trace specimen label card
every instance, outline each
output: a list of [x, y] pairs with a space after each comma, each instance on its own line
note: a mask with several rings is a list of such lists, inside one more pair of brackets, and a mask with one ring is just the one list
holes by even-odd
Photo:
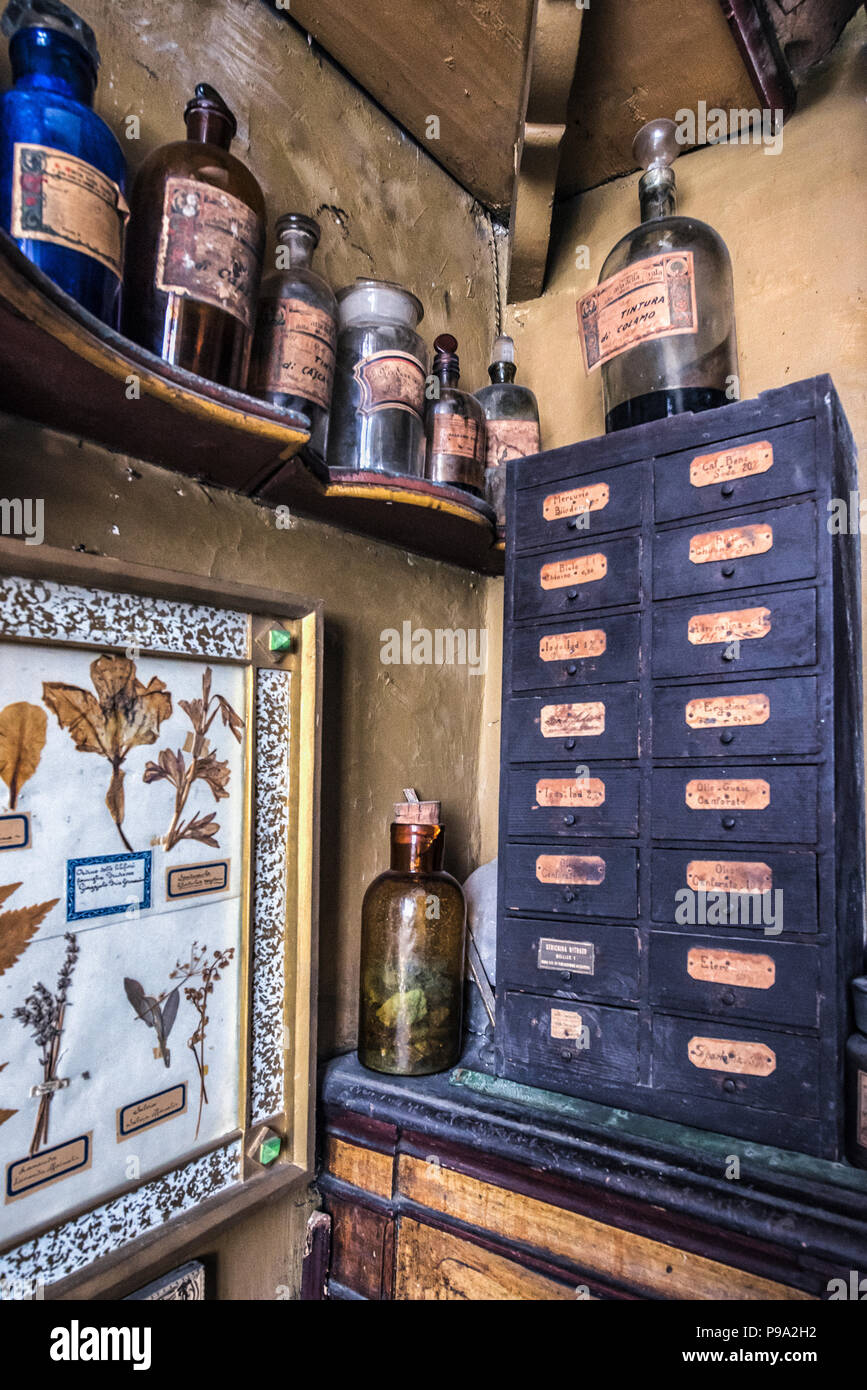
[[98, 856], [67, 861], [67, 921], [73, 921], [125, 913], [131, 909], [148, 909], [151, 905], [151, 850], [136, 853]]
[[141, 1131], [162, 1123], [186, 1112], [187, 1106], [187, 1088], [184, 1082], [119, 1108], [116, 1115], [117, 1133], [117, 1141], [120, 1142]]
[[229, 860], [222, 860], [199, 864], [190, 864], [170, 867], [166, 872], [166, 896], [170, 900], [199, 896], [226, 890], [229, 885]]
[[7, 849], [28, 848], [31, 844], [30, 821], [28, 814], [16, 812], [0, 816], [0, 851]]
[[57, 1181], [90, 1168], [92, 1160], [92, 1132], [44, 1150], [36, 1155], [13, 1161], [6, 1166], [4, 1189], [4, 1202], [8, 1203], [20, 1199]]

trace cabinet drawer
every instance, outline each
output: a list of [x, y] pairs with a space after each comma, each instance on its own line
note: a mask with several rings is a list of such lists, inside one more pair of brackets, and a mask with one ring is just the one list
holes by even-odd
[[[704, 894], [704, 921], [697, 915], [703, 909], [700, 895], [693, 906], [694, 918], [684, 924], [684, 929], [717, 932], [724, 936], [741, 933], [747, 924], [763, 920], [759, 904], [748, 895], [771, 893], [770, 908], [775, 920], [767, 934], [759, 924], [755, 929], [767, 936], [818, 932], [817, 855], [805, 851], [786, 852], [758, 849], [752, 854], [732, 853], [716, 846], [716, 854], [704, 846], [672, 850], [654, 849], [651, 856], [652, 920], [674, 926], [684, 914], [683, 905], [691, 903], [684, 893], [687, 888], [697, 895]], [[726, 917], [715, 911], [711, 917], [710, 909], [719, 894], [725, 894]], [[737, 907], [739, 923], [733, 921]]]
[[506, 1030], [505, 1051], [506, 1059], [553, 1068], [571, 1076], [598, 1073], [629, 1081], [638, 1079], [638, 1011], [602, 1006], [582, 1000], [571, 1002], [539, 996], [507, 993], [505, 1009]]
[[817, 1115], [819, 1068], [819, 1046], [816, 1039], [743, 1026], [725, 1027], [717, 1020], [678, 1019], [656, 1014], [653, 1021], [653, 1088], [683, 1092], [702, 1097], [805, 1116]]
[[639, 790], [639, 769], [595, 768], [585, 776], [579, 764], [578, 776], [573, 767], [565, 777], [563, 768], [535, 767], [510, 771], [508, 787], [508, 835], [518, 837], [574, 837], [586, 835], [633, 836], [638, 834]]
[[637, 849], [625, 846], [595, 845], [580, 853], [567, 849], [561, 844], [516, 845], [510, 842], [505, 848], [506, 863], [504, 907], [506, 911], [557, 913], [565, 916], [631, 918], [636, 915], [638, 904], [637, 877]]
[[582, 924], [574, 925], [506, 918], [503, 923], [501, 939], [498, 943], [498, 986], [566, 997], [597, 997], [626, 1002], [637, 1000], [639, 983], [639, 943], [637, 931], [625, 926]]
[[818, 1020], [819, 954], [818, 947], [767, 940], [762, 942], [734, 936], [723, 943], [717, 938], [687, 933], [651, 932], [650, 957], [650, 1003], [671, 1010], [711, 1016], [717, 1020], [742, 1018], [793, 1026], [816, 1027]]
[[660, 757], [696, 757], [736, 755], [805, 754], [817, 752], [820, 746], [818, 722], [817, 682], [814, 676], [779, 680], [739, 681], [718, 685], [698, 685], [656, 688], [653, 697], [653, 754]]
[[508, 716], [510, 756], [513, 761], [567, 760], [577, 764], [586, 758], [636, 757], [638, 753], [638, 687], [635, 683], [609, 686], [599, 685], [582, 694], [583, 698], [564, 701], [563, 691], [557, 691], [538, 696], [516, 698], [510, 702]]
[[744, 435], [661, 457], [656, 461], [654, 483], [656, 521], [666, 521], [723, 509], [749, 506], [762, 501], [788, 497], [811, 490], [815, 485], [814, 422], [806, 421]]
[[577, 477], [568, 478], [553, 484], [541, 484], [518, 494], [515, 523], [516, 544], [518, 550], [549, 545], [568, 545], [594, 535], [625, 529], [639, 525], [641, 517], [642, 478], [643, 464], [631, 464]]
[[661, 532], [656, 536], [653, 565], [653, 592], [657, 599], [704, 592], [724, 593], [728, 589], [807, 578], [816, 575], [817, 525], [815, 504], [811, 502], [738, 516]]
[[625, 537], [617, 540], [562, 549], [543, 556], [524, 556], [515, 562], [514, 612], [516, 618], [536, 616], [561, 616], [583, 609], [632, 604], [638, 601], [640, 589], [639, 566], [640, 542], [638, 537]]
[[651, 832], [654, 839], [695, 839], [815, 843], [817, 836], [818, 769], [814, 766], [767, 766], [655, 768], [652, 775], [652, 815]]
[[512, 641], [512, 690], [524, 690], [634, 680], [638, 674], [639, 642], [639, 619], [637, 613], [590, 618], [548, 628], [514, 629]]
[[817, 596], [814, 587], [783, 592], [750, 594], [703, 604], [693, 602], [655, 608], [653, 615], [653, 645], [652, 668], [654, 677], [701, 675], [740, 676], [747, 671], [816, 665], [817, 656]]

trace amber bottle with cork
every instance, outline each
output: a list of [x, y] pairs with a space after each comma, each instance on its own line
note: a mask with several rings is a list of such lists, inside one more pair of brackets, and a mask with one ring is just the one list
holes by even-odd
[[457, 1063], [461, 1051], [466, 908], [461, 886], [442, 867], [444, 833], [438, 801], [409, 800], [395, 805], [391, 836], [391, 865], [367, 888], [362, 907], [359, 1032], [358, 1056], [363, 1065], [380, 1072], [402, 1075], [433, 1074]]
[[185, 111], [187, 139], [162, 146], [144, 161], [134, 184], [125, 264], [123, 325], [125, 334], [169, 362], [234, 389], [244, 389], [248, 370], [265, 239], [265, 206], [261, 188], [249, 169], [228, 150], [237, 128], [235, 117], [219, 93], [207, 84], [199, 84]]
[[426, 476], [433, 481], [453, 485], [480, 496], [484, 490], [485, 448], [485, 416], [483, 408], [473, 396], [459, 388], [460, 368], [456, 339], [451, 334], [442, 334], [434, 340], [433, 376], [438, 381], [438, 390], [428, 401], [426, 413]]

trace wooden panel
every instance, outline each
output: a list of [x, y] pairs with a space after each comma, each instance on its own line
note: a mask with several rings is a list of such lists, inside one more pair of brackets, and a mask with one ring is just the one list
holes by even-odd
[[392, 1194], [392, 1156], [367, 1148], [350, 1144], [334, 1136], [328, 1136], [326, 1150], [326, 1168], [335, 1178], [385, 1198], [390, 1198]]
[[369, 1300], [378, 1301], [390, 1298], [389, 1284], [393, 1237], [391, 1217], [354, 1203], [329, 1195], [325, 1206], [333, 1220], [331, 1278], [337, 1283]]
[[395, 1300], [448, 1301], [461, 1300], [484, 1301], [575, 1301], [575, 1285], [561, 1284], [479, 1245], [407, 1218], [402, 1218], [398, 1237]]
[[604, 1224], [590, 1218], [461, 1174], [404, 1154], [399, 1158], [398, 1177], [400, 1193], [424, 1206], [512, 1240], [533, 1245], [595, 1273], [671, 1299], [754, 1300], [810, 1300], [808, 1294], [687, 1251]]

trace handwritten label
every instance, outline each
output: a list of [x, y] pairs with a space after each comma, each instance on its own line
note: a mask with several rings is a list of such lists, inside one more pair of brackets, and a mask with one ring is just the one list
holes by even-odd
[[595, 947], [593, 942], [579, 942], [550, 938], [540, 938], [537, 953], [537, 968], [541, 970], [556, 971], [568, 970], [572, 973], [584, 975], [593, 975], [595, 971]]
[[202, 180], [177, 176], [166, 179], [155, 274], [156, 288], [166, 294], [174, 294], [218, 308], [240, 320], [251, 333], [265, 242], [265, 228], [256, 213], [242, 200]]
[[744, 953], [722, 950], [709, 950], [694, 948], [689, 950], [687, 958], [687, 973], [695, 980], [763, 990], [771, 988], [775, 982], [775, 963], [769, 955]]
[[695, 779], [687, 783], [685, 797], [687, 806], [692, 809], [707, 810], [759, 810], [767, 808], [770, 802], [770, 785], [765, 779], [717, 779], [713, 780]]
[[540, 428], [537, 421], [489, 418], [486, 422], [485, 432], [486, 438], [486, 456], [485, 463], [487, 468], [504, 466], [510, 459], [526, 457], [538, 453], [540, 449]]
[[67, 861], [67, 920], [71, 921], [142, 910], [151, 907], [151, 851], [143, 851], [138, 853], [100, 856]]
[[5, 1171], [4, 1198], [6, 1204], [27, 1196], [65, 1178], [90, 1169], [92, 1161], [92, 1132], [42, 1151], [31, 1157], [22, 1158], [8, 1164]]
[[608, 504], [610, 497], [610, 489], [607, 482], [568, 490], [546, 496], [543, 503], [543, 516], [546, 521], [550, 521], [570, 517], [588, 512], [605, 508]]
[[770, 524], [755, 524], [718, 531], [697, 534], [690, 539], [689, 558], [695, 565], [743, 558], [768, 552], [773, 547], [773, 531]]
[[166, 895], [169, 900], [207, 894], [226, 890], [229, 885], [229, 860], [223, 860], [200, 864], [190, 864], [170, 867], [166, 871]]
[[31, 844], [30, 823], [29, 814], [15, 812], [0, 816], [0, 851], [10, 849], [28, 848]]
[[601, 778], [588, 778], [577, 779], [540, 779], [536, 784], [536, 801], [540, 807], [599, 807], [605, 802], [605, 783]]
[[769, 470], [773, 464], [773, 447], [767, 440], [740, 447], [695, 457], [690, 464], [690, 481], [693, 486], [701, 487], [760, 474]]
[[301, 397], [327, 409], [331, 400], [337, 325], [328, 313], [301, 300], [269, 296], [260, 299], [257, 315], [257, 335], [247, 388]]
[[761, 725], [770, 718], [770, 699], [764, 693], [730, 696], [719, 696], [690, 700], [685, 707], [685, 717], [687, 725], [692, 728], [711, 728], [729, 726]]
[[550, 1036], [555, 1039], [564, 1040], [578, 1040], [582, 1038], [583, 1024], [582, 1016], [577, 1012], [561, 1009], [552, 1009], [550, 1017]]
[[116, 1134], [117, 1142], [121, 1142], [133, 1135], [162, 1123], [186, 1112], [187, 1106], [187, 1088], [185, 1082], [179, 1084], [138, 1101], [119, 1108], [116, 1113]]
[[48, 146], [16, 142], [13, 151], [11, 227], [12, 237], [50, 243], [79, 253], [97, 261], [121, 279], [124, 231], [129, 210], [119, 186], [94, 166], [75, 156]]
[[776, 1056], [772, 1049], [762, 1044], [696, 1036], [690, 1039], [687, 1051], [690, 1062], [698, 1068], [748, 1075], [767, 1076], [776, 1070]]
[[542, 566], [540, 573], [540, 583], [543, 590], [550, 590], [577, 584], [596, 582], [607, 575], [607, 558], [602, 552], [574, 557], [570, 559], [550, 562]]
[[762, 862], [742, 861], [689, 861], [686, 870], [687, 885], [695, 892], [762, 893], [771, 891], [773, 879], [771, 868]]
[[771, 612], [766, 606], [741, 610], [699, 615], [690, 618], [688, 625], [688, 641], [695, 645], [700, 645], [761, 639], [771, 631]]
[[606, 633], [602, 630], [593, 629], [547, 636], [540, 638], [539, 651], [540, 659], [547, 662], [571, 658], [584, 659], [599, 656], [605, 652], [607, 645]]
[[606, 873], [606, 863], [600, 856], [554, 855], [539, 855], [536, 861], [536, 876], [538, 881], [545, 884], [559, 884], [591, 886], [598, 886], [604, 881]]
[[480, 449], [480, 424], [476, 419], [468, 418], [455, 414], [443, 414], [434, 416], [431, 448], [432, 454], [442, 454], [464, 458], [477, 459]]
[[589, 373], [609, 360], [647, 340], [698, 332], [693, 252], [676, 252], [646, 258], [611, 276], [577, 302], [579, 335], [585, 372]]
[[605, 729], [605, 702], [595, 701], [578, 704], [547, 705], [542, 707], [540, 718], [540, 730], [543, 738], [558, 738], [566, 736], [577, 735], [589, 737], [601, 735]]

